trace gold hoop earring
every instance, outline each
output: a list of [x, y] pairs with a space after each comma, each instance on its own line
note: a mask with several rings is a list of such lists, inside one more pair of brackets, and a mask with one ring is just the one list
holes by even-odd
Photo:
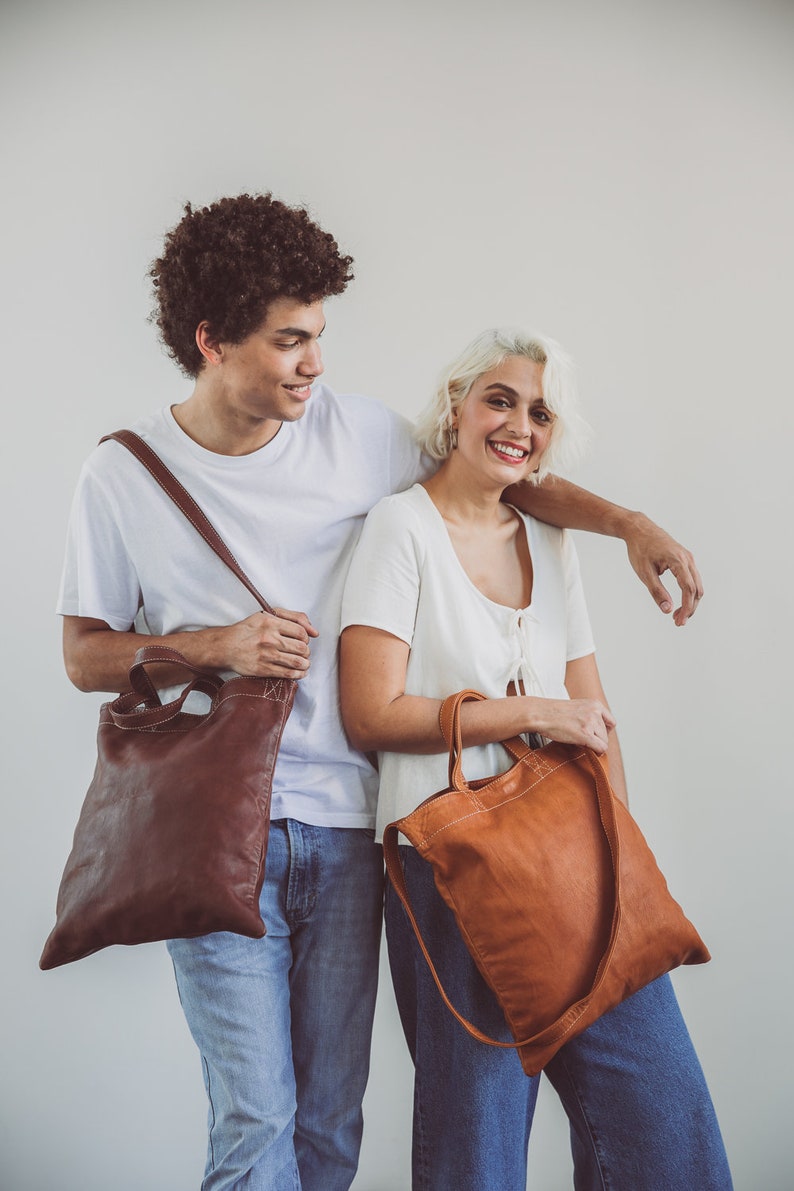
[[450, 426], [448, 431], [450, 447], [451, 450], [456, 450], [458, 446], [458, 429], [454, 426]]

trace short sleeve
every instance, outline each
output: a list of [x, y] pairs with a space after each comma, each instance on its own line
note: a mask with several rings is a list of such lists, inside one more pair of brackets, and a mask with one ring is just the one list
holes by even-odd
[[116, 630], [125, 631], [131, 627], [141, 603], [141, 593], [137, 574], [125, 546], [112, 503], [99, 478], [92, 472], [90, 459], [82, 470], [73, 501], [68, 528], [65, 559], [57, 606], [59, 614], [87, 617], [103, 620]]
[[567, 645], [566, 660], [571, 661], [590, 654], [596, 651], [582, 584], [578, 557], [570, 531], [564, 530], [562, 534], [562, 555], [566, 589], [567, 635]]
[[411, 645], [414, 632], [424, 549], [415, 515], [399, 497], [387, 497], [379, 502], [367, 517], [349, 569], [343, 598], [341, 624], [342, 629], [355, 624], [376, 628], [390, 633]]

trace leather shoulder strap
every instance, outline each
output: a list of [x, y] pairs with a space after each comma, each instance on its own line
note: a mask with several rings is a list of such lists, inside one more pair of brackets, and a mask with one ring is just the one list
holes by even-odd
[[199, 506], [181, 483], [165, 465], [147, 443], [135, 433], [129, 430], [121, 430], [102, 437], [100, 443], [113, 439], [128, 449], [150, 473], [154, 479], [174, 502], [210, 547], [243, 584], [265, 612], [275, 616], [274, 611], [250, 580]]

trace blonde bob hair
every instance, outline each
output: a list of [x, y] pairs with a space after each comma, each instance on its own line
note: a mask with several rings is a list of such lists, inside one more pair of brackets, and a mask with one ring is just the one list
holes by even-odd
[[543, 366], [542, 386], [544, 401], [555, 417], [550, 440], [537, 472], [530, 477], [530, 482], [538, 483], [550, 472], [559, 473], [569, 469], [583, 453], [589, 437], [589, 428], [579, 413], [573, 363], [554, 340], [540, 333], [494, 329], [483, 332], [475, 338], [442, 374], [433, 398], [417, 419], [415, 434], [420, 447], [435, 460], [444, 460], [450, 455], [453, 442], [451, 428], [455, 413], [466, 399], [473, 385], [480, 377], [496, 368], [509, 357], [525, 357]]

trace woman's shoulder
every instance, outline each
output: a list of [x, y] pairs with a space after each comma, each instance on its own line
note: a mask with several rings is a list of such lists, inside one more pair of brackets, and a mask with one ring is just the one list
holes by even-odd
[[359, 552], [371, 557], [385, 558], [411, 556], [420, 566], [427, 552], [428, 527], [422, 499], [427, 500], [424, 490], [418, 484], [402, 492], [381, 498], [373, 507], [365, 521], [359, 545]]
[[568, 531], [539, 520], [530, 514], [511, 504], [510, 507], [525, 525], [529, 536], [537, 542], [557, 551], [563, 550]]
[[401, 492], [383, 497], [373, 507], [366, 520], [407, 526], [417, 526], [426, 520], [428, 496], [421, 484], [417, 483]]
[[553, 526], [534, 517], [511, 505], [515, 512], [525, 524], [528, 544], [536, 567], [545, 564], [546, 568], [555, 568], [563, 575], [578, 574], [578, 558], [572, 532], [568, 529]]

